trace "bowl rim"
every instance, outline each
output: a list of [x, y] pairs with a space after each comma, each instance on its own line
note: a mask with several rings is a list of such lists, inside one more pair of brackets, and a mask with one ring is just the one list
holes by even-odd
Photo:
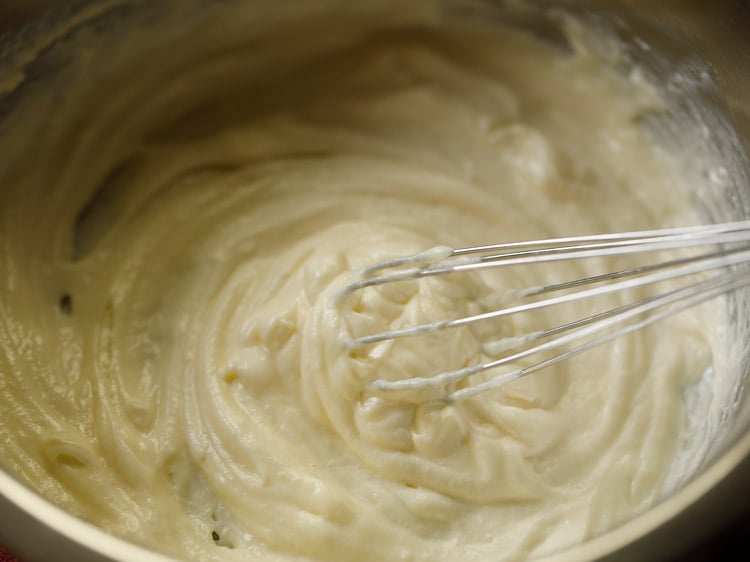
[[75, 543], [89, 552], [100, 556], [102, 560], [115, 560], [119, 562], [128, 562], [134, 560], [145, 562], [174, 562], [178, 560], [153, 551], [107, 532], [67, 512], [24, 485], [0, 468], [0, 497], [17, 510], [15, 514], [3, 513], [5, 508], [0, 502], [0, 513], [6, 516], [0, 530], [6, 546], [11, 549], [11, 553], [22, 556], [30, 548], [31, 541], [41, 540], [34, 532], [8, 533], [7, 528], [11, 521], [18, 521], [18, 516], [28, 515], [32, 520], [43, 524], [47, 531], [52, 531], [46, 537], [58, 545], [53, 549], [60, 553], [59, 559], [69, 559], [60, 549], [64, 549], [67, 543]]
[[[676, 518], [692, 506], [698, 506], [701, 499], [707, 497], [717, 484], [724, 481], [743, 482], [745, 486], [750, 486], [747, 481], [750, 453], [750, 432], [745, 432], [733, 445], [701, 474], [655, 506], [615, 528], [585, 542], [573, 545], [561, 551], [534, 559], [545, 562], [561, 562], [571, 560], [601, 560], [617, 553], [626, 547], [648, 539], [652, 533]], [[177, 562], [178, 559], [154, 551], [109, 533], [66, 512], [16, 480], [5, 471], [0, 468], [0, 495], [22, 513], [41, 523], [52, 532], [52, 540], [57, 542], [60, 548], [67, 542], [73, 542], [104, 560], [123, 562], [138, 560], [145, 562]], [[38, 540], [33, 536], [8, 536], [3, 532], [4, 538], [10, 548], [22, 554], [31, 540]], [[729, 508], [722, 514], [711, 513], [716, 526], [733, 512]], [[712, 524], [703, 525], [703, 532], [694, 533], [695, 541], [712, 530]], [[737, 470], [744, 461], [748, 465], [742, 470]]]
[[[635, 547], [643, 543], [657, 541], [665, 537], [655, 534], [660, 530], [664, 530], [666, 534], [675, 531], [666, 527], [680, 517], [701, 517], [701, 528], [690, 528], [690, 535], [678, 550], [669, 545], [660, 545], [661, 553], [674, 556], [707, 536], [738, 511], [740, 506], [730, 507], [725, 500], [736, 494], [736, 488], [750, 488], [750, 431], [745, 431], [725, 452], [720, 455], [701, 473], [658, 503], [609, 531], [561, 551], [534, 559], [540, 562], [561, 562], [569, 560], [602, 560], [617, 554], [627, 547]], [[706, 520], [706, 513], [698, 514], [708, 508], [711, 512], [711, 520]], [[712, 499], [711, 494], [723, 483], [722, 489]], [[722, 513], [716, 513], [714, 503], [723, 507]]]

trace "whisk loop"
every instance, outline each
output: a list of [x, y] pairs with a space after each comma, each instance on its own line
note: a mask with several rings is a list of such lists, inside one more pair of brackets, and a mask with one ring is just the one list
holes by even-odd
[[[501, 267], [526, 266], [565, 260], [600, 259], [620, 255], [704, 247], [709, 249], [697, 254], [543, 286], [514, 289], [511, 296], [521, 303], [474, 315], [448, 319], [356, 337], [345, 341], [347, 348], [359, 348], [388, 340], [417, 337], [444, 330], [620, 292], [681, 278], [700, 277], [686, 285], [608, 310], [545, 329], [485, 343], [483, 349], [487, 355], [499, 358], [460, 369], [441, 372], [431, 376], [391, 380], [377, 379], [370, 384], [372, 389], [383, 391], [410, 390], [455, 384], [477, 374], [550, 352], [557, 353], [522, 368], [511, 369], [480, 383], [447, 392], [446, 401], [464, 400], [555, 364], [714, 298], [750, 284], [750, 270], [744, 266], [750, 262], [750, 220], [730, 223], [645, 231], [559, 238], [497, 244], [457, 249], [439, 246], [417, 254], [379, 263], [362, 270], [360, 279], [342, 289], [341, 298], [363, 289], [408, 280]], [[567, 291], [560, 296], [545, 296], [558, 291]], [[524, 300], [541, 296], [545, 297], [528, 303]]]

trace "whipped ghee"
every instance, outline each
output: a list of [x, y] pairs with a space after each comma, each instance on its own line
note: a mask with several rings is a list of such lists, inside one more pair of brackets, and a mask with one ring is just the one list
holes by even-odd
[[[479, 361], [482, 342], [561, 322], [563, 311], [350, 351], [341, 338], [477, 312], [502, 291], [593, 273], [587, 264], [567, 264], [474, 276], [450, 276], [370, 289], [339, 301], [334, 297], [358, 267], [442, 244], [455, 246], [695, 223], [689, 189], [672, 156], [658, 147], [640, 123], [642, 116], [661, 109], [660, 97], [646, 84], [611, 70], [578, 29], [566, 47], [499, 24], [464, 23], [413, 8], [398, 16], [372, 7], [366, 16], [324, 20], [333, 37], [312, 27], [273, 28], [256, 41], [242, 39], [247, 20], [217, 11], [190, 41], [164, 31], [163, 44], [132, 28], [127, 42], [115, 36], [104, 68], [95, 50], [82, 52], [90, 65], [66, 74], [53, 105], [35, 97], [15, 108], [23, 131], [4, 141], [0, 167], [0, 458], [3, 466], [60, 506], [108, 531], [177, 557], [194, 560], [514, 560], [555, 551], [610, 529], [662, 498], [685, 420], [682, 391], [711, 365], [710, 310], [696, 309], [528, 378], [456, 405], [438, 404], [428, 392], [378, 393], [367, 386], [374, 379], [425, 376]], [[610, 294], [606, 307], [624, 302]]]

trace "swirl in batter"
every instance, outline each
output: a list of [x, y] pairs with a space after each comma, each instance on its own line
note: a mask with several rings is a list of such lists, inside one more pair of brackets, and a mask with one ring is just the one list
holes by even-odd
[[529, 378], [459, 404], [437, 404], [421, 393], [382, 394], [368, 389], [372, 379], [423, 376], [477, 362], [488, 334], [510, 335], [560, 321], [556, 313], [348, 351], [341, 337], [477, 312], [503, 290], [591, 273], [581, 264], [471, 276], [440, 277], [362, 291], [336, 305], [334, 297], [357, 267], [442, 244], [455, 246], [696, 222], [672, 156], [659, 149], [639, 123], [640, 116], [661, 106], [652, 90], [609, 69], [581, 40], [566, 48], [509, 28], [459, 22], [414, 9], [399, 16], [372, 8], [361, 17], [320, 18], [245, 39], [250, 17], [213, 7], [200, 31], [159, 34], [148, 28], [131, 29], [126, 43], [115, 34], [105, 62], [98, 50], [61, 78], [60, 97], [29, 96], [5, 121], [15, 133], [3, 139], [0, 169], [0, 431], [3, 465], [59, 505], [116, 534], [176, 556], [196, 560], [510, 560], [554, 551], [605, 531], [659, 501], [685, 423], [681, 391], [711, 363], [707, 312], [698, 309]]

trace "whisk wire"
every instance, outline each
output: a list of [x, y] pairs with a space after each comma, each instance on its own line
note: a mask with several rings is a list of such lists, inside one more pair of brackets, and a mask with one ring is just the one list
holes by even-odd
[[[446, 392], [445, 400], [450, 402], [467, 399], [604, 344], [723, 294], [750, 285], [750, 270], [743, 266], [750, 263], [750, 221], [714, 225], [507, 243], [456, 249], [441, 246], [410, 256], [380, 263], [363, 270], [361, 279], [344, 288], [338, 298], [368, 287], [431, 276], [465, 272], [489, 267], [527, 265], [563, 260], [602, 258], [617, 255], [713, 245], [717, 250], [543, 286], [509, 290], [509, 294], [518, 300], [571, 289], [575, 291], [460, 318], [447, 319], [351, 338], [345, 342], [350, 349], [389, 340], [414, 337], [474, 323], [528, 312], [714, 271], [720, 271], [716, 275], [624, 305], [548, 328], [483, 344], [484, 354], [500, 358], [429, 376], [394, 380], [378, 379], [371, 382], [370, 388], [381, 391], [394, 391], [453, 385], [477, 374], [538, 356], [544, 358], [526, 367], [512, 369], [480, 383]], [[548, 357], [543, 356], [573, 344], [574, 346]], [[531, 346], [541, 338], [549, 341]]]
[[[679, 307], [667, 308], [649, 316], [633, 324], [627, 325], [614, 332], [605, 335], [525, 368], [515, 370], [505, 374], [506, 379], [514, 377], [513, 372], [523, 376], [603, 344], [614, 339], [663, 319], [733, 289], [747, 284], [750, 279], [750, 272], [738, 272], [727, 277], [719, 276], [630, 304], [603, 313], [599, 319], [595, 320], [591, 317], [583, 319], [589, 327], [572, 332], [568, 335], [501, 358], [462, 369], [440, 373], [429, 377], [417, 377], [392, 381], [380, 379], [371, 382], [371, 388], [379, 390], [404, 390], [434, 386], [440, 386], [459, 382], [467, 377], [561, 347], [624, 322], [645, 313], [682, 301]], [[468, 397], [468, 392], [455, 391], [446, 398]], [[489, 382], [469, 388], [477, 389], [476, 393], [493, 386]], [[551, 335], [539, 332], [539, 338]], [[500, 381], [497, 386], [505, 383]]]
[[[746, 286], [750, 283], [750, 273], [743, 272], [731, 282], [721, 283], [712, 289], [704, 292], [699, 292], [681, 302], [679, 306], [662, 310], [634, 323], [585, 343], [525, 368], [515, 370], [479, 384], [454, 391], [447, 394], [445, 400], [450, 403], [464, 400], [501, 386], [511, 381], [536, 372], [552, 365], [573, 357], [653, 324], [719, 296]], [[653, 308], [663, 306], [666, 302], [658, 302]], [[606, 327], [601, 325], [596, 331]], [[494, 366], [489, 366], [482, 370], [486, 370]], [[685, 297], [677, 297], [676, 301]], [[636, 312], [642, 313], [647, 309]], [[542, 351], [538, 348], [536, 352]]]
[[[370, 267], [363, 271], [363, 279], [349, 285], [342, 291], [342, 295], [369, 287], [410, 279], [505, 266], [512, 266], [578, 259], [608, 257], [619, 255], [667, 250], [700, 246], [750, 242], [750, 237], [750, 223], [745, 231], [729, 231], [708, 235], [696, 234], [687, 238], [685, 234], [637, 239], [631, 238], [609, 242], [540, 248], [476, 257], [467, 254], [480, 252], [481, 247], [452, 250], [447, 259], [443, 258], [436, 262], [390, 273], [375, 275], [375, 273], [403, 265], [415, 263], [408, 258], [390, 261]], [[433, 248], [437, 256], [445, 256], [447, 247]], [[412, 257], [430, 256], [430, 250]], [[538, 243], [549, 244], [548, 239]]]
[[750, 250], [745, 249], [734, 254], [721, 255], [699, 263], [690, 263], [670, 270], [651, 273], [638, 278], [625, 280], [609, 285], [588, 289], [578, 292], [513, 306], [465, 317], [422, 324], [413, 327], [391, 330], [348, 340], [347, 346], [351, 348], [380, 342], [388, 340], [419, 336], [436, 331], [468, 325], [473, 323], [531, 311], [622, 291], [707, 271], [712, 269], [750, 262]]

